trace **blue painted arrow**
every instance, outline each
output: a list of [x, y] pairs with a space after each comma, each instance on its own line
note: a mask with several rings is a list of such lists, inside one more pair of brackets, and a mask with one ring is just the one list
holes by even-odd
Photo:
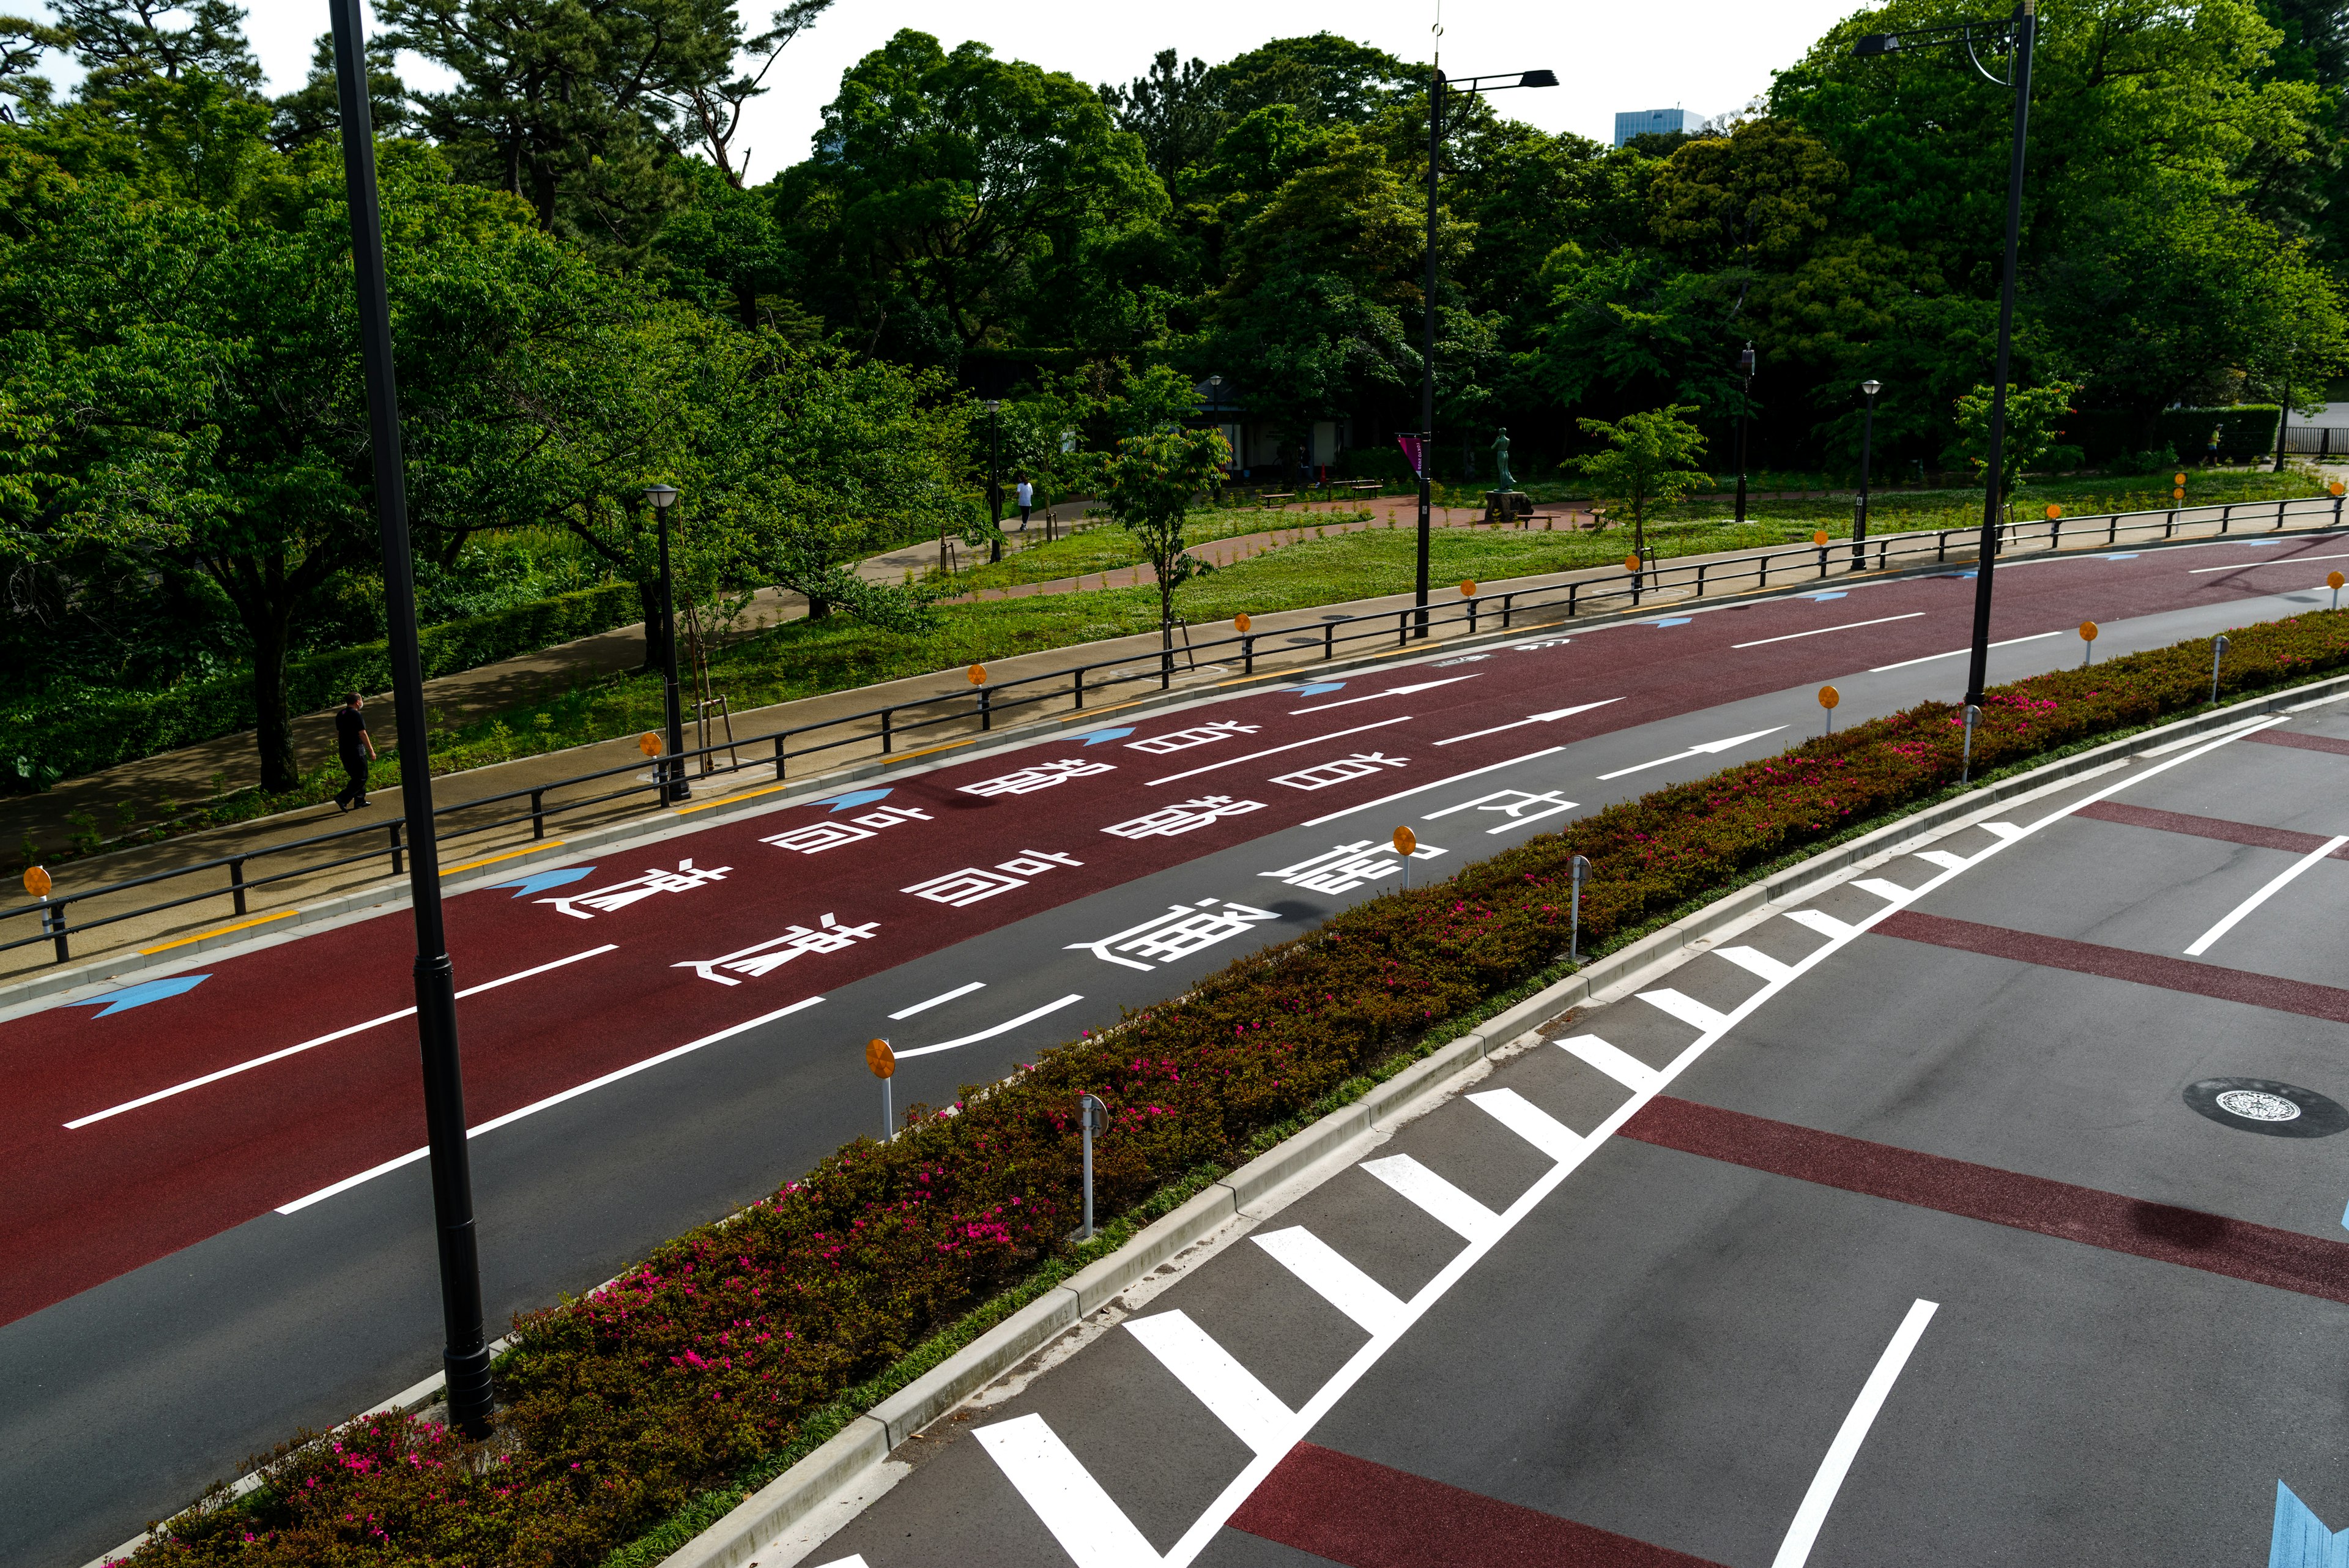
[[1846, 597], [1845, 591], [1837, 590], [1801, 596], [1814, 602], [1823, 602]]
[[1689, 624], [1692, 618], [1669, 618], [1651, 623], [1655, 627], [1661, 628]]
[[207, 974], [193, 974], [150, 981], [76, 1002], [64, 1003], [68, 1006], [106, 1004], [94, 1017], [99, 1018], [185, 993], [211, 977]]
[[2109, 561], [2116, 561], [2140, 558], [2138, 553], [2121, 553], [2106, 555], [2104, 558]]
[[1288, 694], [1301, 696], [1311, 696], [1343, 690], [1346, 682], [1326, 682], [1309, 685], [1292, 690]]
[[1123, 727], [1099, 731], [1080, 737], [1086, 746], [1121, 739], [1134, 732], [1133, 727]]
[[2269, 1568], [2349, 1568], [2349, 1529], [2334, 1533], [2279, 1480]]
[[517, 880], [492, 886], [500, 888], [510, 888], [517, 889], [512, 897], [517, 898], [582, 880], [592, 874], [595, 867], [590, 866], [535, 872]]
[[894, 792], [888, 787], [854, 792], [833, 799], [829, 804], [830, 811], [833, 813], [883, 799]]

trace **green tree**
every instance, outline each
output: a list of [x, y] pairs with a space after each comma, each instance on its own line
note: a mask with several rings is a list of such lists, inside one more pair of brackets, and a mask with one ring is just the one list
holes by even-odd
[[[1997, 499], [2002, 509], [2010, 500], [2026, 471], [2061, 454], [2077, 461], [2077, 451], [2059, 445], [2064, 420], [2075, 411], [2071, 404], [2078, 388], [2061, 381], [2033, 388], [2010, 387], [2005, 402], [2002, 446], [2002, 491]], [[1957, 451], [1986, 484], [1988, 476], [1990, 424], [1993, 391], [1989, 385], [1979, 385], [1957, 400]]]
[[14, 99], [17, 107], [0, 101], [0, 124], [13, 123], [21, 112], [47, 105], [53, 84], [35, 71], [45, 54], [67, 49], [73, 40], [69, 30], [20, 16], [0, 16], [0, 100]]
[[1174, 427], [1123, 439], [1107, 462], [1102, 494], [1110, 515], [1133, 536], [1152, 566], [1161, 601], [1162, 659], [1171, 664], [1174, 591], [1184, 583], [1214, 568], [1188, 556], [1183, 532], [1188, 511], [1203, 494], [1211, 495], [1221, 486], [1224, 466], [1232, 459], [1229, 447], [1219, 431]]
[[1169, 47], [1155, 55], [1150, 72], [1122, 89], [1108, 84], [1099, 88], [1100, 97], [1117, 117], [1119, 128], [1139, 138], [1150, 168], [1171, 188], [1184, 171], [1210, 158], [1229, 119], [1208, 67], [1199, 58], [1181, 62], [1177, 50]]
[[1632, 413], [1613, 423], [1587, 418], [1579, 421], [1583, 431], [1608, 442], [1603, 450], [1572, 462], [1590, 483], [1599, 502], [1612, 514], [1629, 513], [1635, 529], [1635, 554], [1645, 558], [1644, 521], [1649, 509], [1676, 502], [1698, 488], [1710, 488], [1714, 482], [1708, 473], [1692, 466], [1703, 456], [1704, 437], [1681, 416], [1695, 411], [1688, 406], [1671, 405], [1653, 410]]

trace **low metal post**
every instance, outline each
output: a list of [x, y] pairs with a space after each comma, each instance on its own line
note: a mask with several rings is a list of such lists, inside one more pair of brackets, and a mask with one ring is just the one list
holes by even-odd
[[1468, 629], [1471, 635], [1475, 635], [1478, 628], [1478, 602], [1473, 596], [1467, 601], [1467, 611]]
[[1096, 1133], [1106, 1130], [1106, 1111], [1103, 1103], [1089, 1093], [1080, 1093], [1079, 1108], [1082, 1143], [1082, 1223], [1071, 1240], [1081, 1242], [1092, 1240], [1094, 1233], [1093, 1170], [1093, 1139]]
[[1514, 593], [1505, 594], [1502, 601], [1503, 616], [1503, 630], [1511, 629], [1513, 620], [1513, 606]]
[[1073, 707], [1081, 711], [1083, 706], [1084, 691], [1083, 679], [1085, 667], [1080, 665], [1072, 672]]
[[978, 691], [978, 700], [982, 732], [991, 730], [991, 688], [982, 685]]
[[880, 1081], [883, 1091], [884, 1104], [885, 1142], [893, 1142], [895, 1135], [892, 1094], [892, 1078], [884, 1076]]
[[[781, 783], [785, 777], [786, 757], [786, 737], [779, 732], [773, 739], [773, 768], [775, 780]], [[885, 710], [884, 719], [885, 734], [886, 714]], [[886, 749], [886, 742], [885, 738], [885, 753]]]
[[1325, 661], [1334, 659], [1334, 622], [1324, 622], [1325, 640]]
[[1975, 704], [1967, 704], [1963, 709], [1964, 737], [1961, 784], [1970, 783], [1971, 740], [1981, 709]]
[[2278, 503], [2278, 513], [2275, 526], [2277, 530], [2282, 529], [2285, 524], [2288, 499], [2280, 499]]
[[2165, 514], [2164, 531], [2163, 539], [2168, 540], [2173, 537], [2178, 513], [2173, 507]]
[[2229, 532], [2231, 517], [2232, 503], [2222, 504], [2222, 514], [2220, 533], [2223, 535]]
[[2108, 518], [2107, 543], [2108, 547], [2116, 543], [2117, 514], [2110, 514]]
[[533, 836], [534, 840], [544, 838], [543, 788], [535, 788], [531, 792], [532, 806]]
[[1757, 588], [1766, 587], [1768, 566], [1771, 557], [1765, 552], [1758, 558], [1757, 574]]
[[1244, 675], [1253, 675], [1254, 646], [1254, 637], [1250, 635], [1242, 635]]
[[2210, 704], [2215, 706], [2218, 701], [2221, 662], [2224, 655], [2230, 646], [2228, 637], [2222, 635], [2213, 638], [2213, 658], [2211, 678]]
[[1570, 936], [1568, 962], [1579, 966], [1578, 941], [1579, 903], [1584, 880], [1589, 869], [1589, 863], [1586, 857], [1577, 855], [1571, 860]]
[[247, 913], [247, 898], [243, 877], [244, 857], [240, 857], [232, 860], [230, 867], [232, 896], [235, 913], [241, 916]]
[[45, 907], [41, 918], [43, 928], [52, 935], [55, 961], [60, 963], [69, 961], [69, 952], [67, 930], [66, 899], [59, 899], [52, 903], [45, 894], [41, 898]]
[[1821, 545], [1818, 549], [1818, 576], [1824, 580], [1828, 575], [1828, 567], [1829, 547]]

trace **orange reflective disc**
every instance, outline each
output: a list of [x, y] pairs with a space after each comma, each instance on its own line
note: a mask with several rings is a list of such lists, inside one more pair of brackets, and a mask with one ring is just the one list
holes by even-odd
[[640, 752], [647, 757], [655, 757], [659, 755], [662, 750], [662, 739], [657, 733], [648, 732], [640, 737], [638, 743]]
[[895, 1058], [894, 1051], [889, 1042], [881, 1038], [874, 1038], [869, 1041], [865, 1053], [868, 1067], [874, 1076], [886, 1079], [894, 1075]]
[[1838, 706], [1840, 698], [1837, 689], [1832, 685], [1826, 685], [1821, 688], [1818, 693], [1818, 701], [1823, 709], [1832, 710]]
[[1398, 854], [1411, 856], [1417, 846], [1414, 832], [1407, 826], [1396, 827], [1392, 836], [1393, 847]]
[[45, 898], [51, 890], [52, 881], [48, 873], [41, 866], [31, 866], [23, 874], [23, 884], [28, 895], [37, 898]]
[[987, 678], [985, 668], [982, 664], [975, 663], [968, 668], [968, 676], [970, 683], [976, 686], [983, 684]]

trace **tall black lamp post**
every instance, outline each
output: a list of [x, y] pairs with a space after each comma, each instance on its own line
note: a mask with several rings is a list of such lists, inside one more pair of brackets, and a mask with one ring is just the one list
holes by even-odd
[[1438, 64], [1431, 66], [1426, 185], [1423, 374], [1418, 490], [1414, 636], [1428, 637], [1432, 512], [1431, 453], [1433, 433], [1437, 276], [1438, 198], [1444, 104], [1448, 93], [1475, 94], [1516, 88], [1548, 88], [1559, 85], [1554, 70], [1541, 69], [1502, 75], [1447, 79]]
[[1859, 386], [1865, 399], [1861, 474], [1856, 507], [1852, 570], [1857, 571], [1863, 568], [1865, 561], [1865, 545], [1868, 522], [1869, 485], [1872, 449], [1872, 423], [1874, 404], [1882, 384], [1871, 378]]
[[1747, 502], [1746, 433], [1751, 398], [1751, 386], [1756, 367], [1756, 355], [1753, 343], [1748, 341], [1740, 354], [1738, 364], [1743, 384], [1735, 436], [1735, 460], [1737, 472], [1735, 495], [1735, 521], [1741, 524], [1746, 520]]
[[[1998, 548], [2003, 483], [2003, 425], [2011, 358], [2021, 210], [2026, 156], [2031, 73], [2036, 26], [2036, 0], [2020, 0], [2011, 16], [1998, 21], [1961, 23], [1892, 34], [1866, 35], [1857, 40], [1853, 53], [1862, 57], [1932, 48], [1963, 48], [1977, 72], [1992, 84], [2012, 90], [2013, 107], [2008, 205], [1992, 401], [1989, 431], [1985, 508], [1978, 551], [1973, 632], [1965, 704], [1980, 705], [1986, 677], [1994, 562]], [[1982, 64], [1982, 50], [2009, 55], [2009, 76], [2001, 78]]]
[[658, 556], [661, 585], [663, 654], [667, 740], [667, 754], [656, 770], [665, 799], [678, 802], [691, 794], [683, 758], [682, 710], [679, 681], [677, 626], [669, 542], [669, 514], [680, 493], [673, 486], [654, 483], [644, 491], [647, 501], [654, 507], [657, 522]]
[[990, 563], [1000, 562], [1002, 550], [1002, 493], [999, 482], [999, 413], [1001, 399], [988, 399], [984, 405], [990, 415], [990, 459], [988, 495], [991, 519], [995, 527], [990, 542]]
[[472, 1207], [452, 963], [446, 951], [406, 504], [399, 422], [359, 0], [330, 0], [365, 389], [369, 415], [374, 496], [382, 549], [388, 639], [417, 953], [413, 970], [444, 1323], [446, 1389], [451, 1424], [476, 1440], [488, 1435], [492, 1396]]

